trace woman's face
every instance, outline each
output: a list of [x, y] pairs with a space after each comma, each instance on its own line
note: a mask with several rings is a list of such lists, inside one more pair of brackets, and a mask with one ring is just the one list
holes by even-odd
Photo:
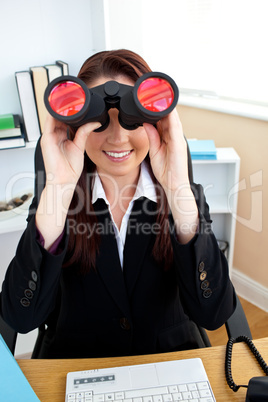
[[[98, 173], [115, 177], [129, 176], [129, 178], [138, 176], [140, 164], [143, 161], [147, 154], [149, 149], [149, 143], [147, 135], [144, 128], [142, 126], [134, 130], [129, 131], [125, 129], [119, 124], [118, 117], [118, 111], [115, 107], [109, 110], [110, 122], [108, 127], [103, 132], [91, 132], [87, 140], [86, 149], [87, 156], [96, 164]], [[124, 76], [118, 76], [113, 78], [115, 80], [120, 83], [127, 85], [134, 85], [132, 80]], [[91, 88], [102, 84], [112, 79], [103, 77], [91, 83]]]

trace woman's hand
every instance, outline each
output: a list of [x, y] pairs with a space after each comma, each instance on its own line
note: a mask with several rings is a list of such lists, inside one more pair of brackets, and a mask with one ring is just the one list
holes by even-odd
[[45, 240], [44, 247], [48, 249], [63, 231], [71, 201], [79, 178], [82, 172], [84, 161], [84, 152], [87, 139], [91, 132], [100, 126], [100, 122], [88, 123], [80, 127], [77, 131], [72, 142], [67, 137], [67, 126], [48, 115], [45, 126], [44, 132], [41, 139], [41, 146], [44, 162], [46, 174], [46, 184], [41, 195], [35, 218], [36, 225]]
[[162, 186], [166, 194], [169, 205], [171, 210], [175, 225], [178, 240], [184, 244], [190, 241], [195, 235], [198, 225], [198, 212], [196, 202], [190, 186], [188, 171], [187, 144], [183, 134], [182, 126], [176, 110], [173, 110], [170, 114], [161, 120], [162, 134], [160, 135], [154, 126], [144, 123], [144, 127], [147, 133], [149, 141], [149, 152], [151, 167], [156, 178]]
[[82, 172], [83, 167], [85, 146], [87, 139], [91, 132], [100, 127], [100, 123], [96, 122], [88, 123], [80, 127], [77, 131], [73, 140], [72, 141], [67, 138], [67, 126], [63, 123], [58, 121], [48, 114], [45, 125], [44, 132], [41, 139], [41, 146], [47, 178], [50, 183], [61, 184], [76, 184]]
[[167, 116], [161, 120], [162, 133], [161, 138], [155, 127], [146, 123], [143, 124], [148, 136], [150, 149], [149, 152], [151, 165], [155, 176], [166, 192], [175, 191], [182, 185], [189, 184], [188, 172], [187, 145], [183, 133], [182, 126], [176, 108]]

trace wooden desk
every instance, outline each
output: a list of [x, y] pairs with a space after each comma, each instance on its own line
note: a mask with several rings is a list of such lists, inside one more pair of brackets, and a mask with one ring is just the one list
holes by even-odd
[[[126, 365], [139, 364], [197, 357], [201, 358], [204, 365], [217, 401], [245, 401], [246, 389], [240, 388], [238, 392], [234, 393], [228, 386], [225, 379], [224, 365], [225, 359], [225, 346], [170, 353], [116, 358], [88, 359], [43, 360], [18, 360], [18, 363], [37, 395], [42, 402], [64, 402], [66, 375], [68, 371], [75, 371]], [[249, 379], [254, 376], [263, 376], [264, 374], [257, 362], [245, 343], [233, 345], [232, 372], [233, 378], [236, 384], [248, 384]], [[254, 341], [254, 343], [266, 362], [268, 361], [268, 337]]]

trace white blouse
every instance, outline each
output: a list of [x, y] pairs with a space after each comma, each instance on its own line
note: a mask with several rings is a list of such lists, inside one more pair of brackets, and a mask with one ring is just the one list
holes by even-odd
[[134, 201], [141, 197], [145, 197], [149, 199], [154, 202], [157, 202], [157, 198], [154, 184], [150, 176], [146, 163], [142, 161], [140, 174], [136, 190], [134, 195], [123, 217], [121, 225], [120, 230], [118, 228], [113, 218], [109, 202], [104, 191], [101, 180], [97, 172], [96, 174], [93, 186], [92, 197], [92, 205], [99, 199], [103, 199], [107, 205], [110, 213], [113, 225], [115, 235], [117, 243], [120, 262], [123, 269], [123, 255], [127, 229], [128, 221], [133, 207]]

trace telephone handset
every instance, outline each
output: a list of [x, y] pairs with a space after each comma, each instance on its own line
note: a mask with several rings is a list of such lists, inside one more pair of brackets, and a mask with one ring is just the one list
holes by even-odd
[[240, 336], [235, 339], [234, 338], [230, 338], [227, 343], [226, 351], [225, 366], [225, 373], [227, 382], [230, 388], [236, 393], [240, 387], [248, 388], [246, 396], [246, 402], [268, 402], [268, 377], [254, 377], [250, 380], [248, 385], [236, 385], [232, 378], [231, 367], [231, 360], [233, 344], [237, 342], [246, 342], [246, 343], [254, 355], [256, 359], [266, 375], [268, 376], [268, 366], [265, 362], [258, 350], [256, 348], [251, 339], [246, 336]]

